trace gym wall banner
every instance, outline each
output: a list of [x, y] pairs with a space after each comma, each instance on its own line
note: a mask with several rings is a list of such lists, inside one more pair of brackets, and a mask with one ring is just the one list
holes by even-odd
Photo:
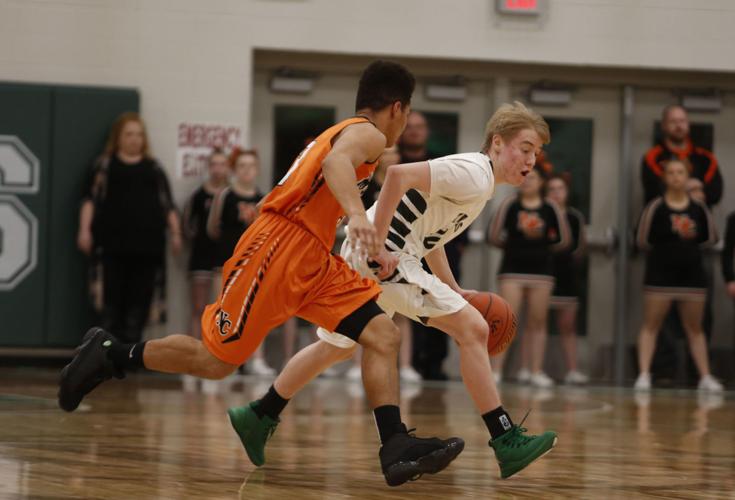
[[176, 172], [178, 178], [187, 179], [198, 179], [205, 176], [207, 169], [207, 160], [213, 149], [218, 148], [229, 154], [233, 148], [241, 144], [241, 128], [233, 125], [207, 124], [184, 122], [178, 126], [177, 148], [176, 157]]

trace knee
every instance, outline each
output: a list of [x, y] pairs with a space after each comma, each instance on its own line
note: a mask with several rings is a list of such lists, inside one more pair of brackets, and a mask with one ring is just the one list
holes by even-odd
[[385, 354], [394, 354], [398, 352], [400, 348], [400, 330], [386, 314], [373, 319], [367, 326], [360, 337], [360, 342], [365, 348]]
[[489, 333], [489, 327], [487, 323], [484, 319], [479, 318], [468, 323], [459, 335], [455, 339], [459, 345], [481, 345], [483, 346], [487, 345]]
[[206, 366], [202, 367], [203, 377], [209, 379], [216, 380], [220, 380], [225, 378], [232, 374], [237, 368], [237, 366], [222, 361], [212, 356], [210, 360], [206, 364]]

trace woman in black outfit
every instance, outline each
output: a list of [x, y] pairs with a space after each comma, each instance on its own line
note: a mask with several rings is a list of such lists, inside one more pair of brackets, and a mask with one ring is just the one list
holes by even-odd
[[651, 389], [650, 369], [656, 342], [657, 333], [673, 302], [677, 302], [681, 320], [689, 342], [692, 357], [700, 374], [699, 391], [722, 392], [722, 385], [710, 375], [707, 347], [702, 325], [707, 283], [707, 278], [703, 265], [702, 247], [713, 246], [717, 239], [711, 215], [705, 204], [689, 197], [686, 188], [690, 170], [686, 160], [673, 159], [664, 165], [664, 183], [666, 189], [664, 195], [651, 201], [643, 211], [637, 233], [637, 246], [648, 251], [644, 283], [644, 318], [638, 341], [638, 352], [640, 373], [635, 385], [635, 389], [646, 391]]
[[181, 234], [178, 216], [174, 207], [168, 181], [162, 166], [151, 156], [144, 124], [137, 113], [124, 113], [113, 124], [104, 153], [95, 163], [88, 180], [80, 211], [80, 221], [77, 241], [80, 249], [86, 254], [101, 257], [103, 273], [103, 289], [102, 326], [127, 344], [141, 341], [143, 329], [147, 320], [154, 291], [156, 274], [165, 264], [166, 228], [170, 231], [170, 246], [176, 254], [181, 248]]
[[[554, 385], [554, 381], [543, 372], [543, 365], [547, 333], [547, 320], [551, 293], [554, 286], [553, 253], [566, 249], [570, 242], [570, 230], [565, 218], [556, 204], [552, 201], [544, 199], [544, 180], [538, 168], [528, 173], [516, 197], [510, 197], [503, 202], [489, 227], [488, 240], [490, 244], [505, 249], [498, 276], [501, 296], [507, 301], [514, 311], [519, 312], [525, 302], [527, 314], [524, 336], [521, 347], [521, 364], [526, 370], [525, 380], [538, 387], [549, 387]], [[505, 353], [492, 358], [497, 381], [501, 379]]]
[[577, 369], [577, 320], [579, 301], [579, 273], [585, 250], [585, 220], [581, 212], [568, 205], [569, 191], [569, 182], [566, 177], [554, 173], [547, 182], [547, 195], [550, 200], [556, 202], [569, 224], [571, 237], [571, 245], [565, 250], [554, 254], [554, 269], [555, 285], [550, 302], [551, 308], [555, 310], [556, 321], [565, 358], [567, 373], [564, 380], [566, 384], [584, 384], [588, 382], [588, 377]]

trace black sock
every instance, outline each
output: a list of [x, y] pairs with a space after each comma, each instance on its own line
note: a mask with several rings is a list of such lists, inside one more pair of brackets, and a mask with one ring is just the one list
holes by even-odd
[[383, 444], [393, 435], [399, 432], [401, 421], [400, 410], [398, 406], [392, 405], [386, 405], [374, 408], [374, 416], [378, 430], [381, 442]]
[[491, 435], [492, 439], [496, 439], [504, 434], [512, 428], [513, 423], [508, 413], [504, 410], [502, 406], [499, 407], [489, 412], [482, 415], [482, 417]]
[[276, 421], [280, 414], [287, 405], [289, 400], [285, 399], [278, 394], [273, 385], [272, 385], [264, 397], [259, 400], [259, 404], [254, 407], [254, 410], [260, 419], [265, 415]]
[[118, 342], [113, 342], [107, 353], [108, 358], [111, 359], [118, 369], [133, 368], [144, 368], [143, 359], [143, 354], [146, 342], [126, 344]]

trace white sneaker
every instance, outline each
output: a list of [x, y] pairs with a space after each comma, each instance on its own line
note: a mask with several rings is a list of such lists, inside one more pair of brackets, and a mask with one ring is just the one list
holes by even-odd
[[586, 375], [576, 370], [568, 372], [564, 379], [564, 383], [568, 385], [581, 385], [589, 383], [589, 377]]
[[253, 375], [260, 376], [275, 376], [276, 372], [273, 368], [269, 367], [263, 359], [256, 358], [252, 360], [249, 364], [249, 373]]
[[210, 380], [206, 379], [202, 381], [201, 389], [203, 394], [211, 395], [215, 395], [221, 392], [222, 385], [220, 380]]
[[347, 380], [354, 381], [359, 381], [362, 379], [361, 374], [361, 370], [360, 366], [354, 365], [346, 372], [345, 376]]
[[541, 371], [531, 375], [529, 380], [530, 384], [534, 387], [541, 388], [550, 388], [554, 386], [555, 382], [548, 375]]
[[188, 393], [192, 392], [196, 392], [198, 388], [199, 378], [186, 374], [181, 376], [183, 391]]
[[502, 378], [503, 380], [502, 374], [496, 371], [493, 371], [493, 377], [496, 385], [500, 385], [502, 382]]
[[423, 381], [421, 376], [412, 366], [408, 366], [400, 369], [400, 377], [401, 381], [413, 383], [417, 383]]
[[634, 389], [638, 391], [651, 391], [651, 378], [650, 373], [640, 373], [634, 385]]
[[706, 375], [700, 379], [698, 386], [698, 390], [704, 392], [719, 393], [723, 392], [724, 388], [722, 384], [716, 379], [710, 375]]
[[528, 369], [524, 368], [521, 368], [517, 373], [516, 377], [518, 382], [521, 383], [529, 383], [529, 382], [531, 378], [531, 373]]

